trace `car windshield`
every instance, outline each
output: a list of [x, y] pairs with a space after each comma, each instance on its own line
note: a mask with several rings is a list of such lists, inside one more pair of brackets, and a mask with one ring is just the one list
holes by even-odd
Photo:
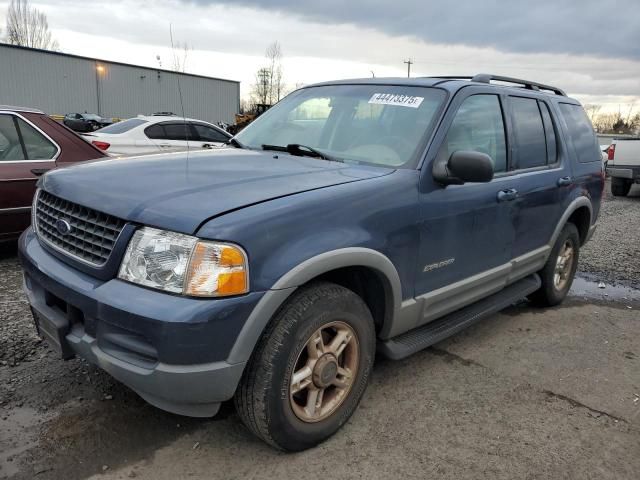
[[434, 88], [391, 85], [336, 85], [305, 88], [292, 93], [236, 136], [241, 145], [254, 149], [261, 149], [263, 145], [285, 147], [292, 144], [310, 147], [342, 161], [389, 166], [396, 168], [413, 168], [417, 163], [418, 153], [422, 150], [446, 95], [443, 90]]
[[143, 124], [148, 123], [146, 120], [135, 118], [116, 123], [98, 130], [98, 132], [102, 133], [111, 134], [119, 134], [127, 132], [134, 128]]
[[86, 114], [87, 113], [83, 114], [83, 116], [85, 119], [90, 120], [100, 121], [102, 120], [101, 117], [95, 114]]

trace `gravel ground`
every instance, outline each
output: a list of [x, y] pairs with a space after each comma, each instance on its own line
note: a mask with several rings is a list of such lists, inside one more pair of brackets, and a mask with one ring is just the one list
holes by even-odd
[[637, 479], [640, 462], [640, 292], [612, 285], [639, 286], [640, 244], [640, 190], [635, 186], [629, 199], [607, 198], [592, 242], [581, 252], [580, 275], [608, 284], [604, 290], [584, 279], [576, 283], [573, 295], [560, 308], [534, 310], [525, 305], [515, 306], [434, 347], [400, 362], [377, 361], [371, 385], [357, 413], [336, 436], [315, 449], [295, 455], [279, 454], [251, 437], [228, 404], [215, 419], [191, 419], [162, 412], [148, 404], [100, 370], [79, 359], [63, 362], [37, 337], [21, 289], [21, 277], [14, 245], [0, 249], [0, 478], [24, 479], [147, 478], [278, 478], [310, 475], [349, 478], [492, 478], [586, 478]]
[[606, 197], [602, 205], [597, 228], [592, 240], [581, 250], [580, 267], [581, 271], [596, 280], [611, 283], [619, 283], [640, 289], [640, 185], [634, 185], [627, 197], [611, 197], [609, 181], [605, 189]]

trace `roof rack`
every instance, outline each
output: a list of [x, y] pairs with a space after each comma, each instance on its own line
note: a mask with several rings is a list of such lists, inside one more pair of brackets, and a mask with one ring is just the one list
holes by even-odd
[[428, 78], [441, 79], [444, 81], [453, 80], [469, 80], [473, 82], [484, 83], [489, 84], [493, 81], [497, 81], [516, 84], [520, 85], [527, 89], [536, 91], [543, 90], [554, 92], [556, 95], [567, 96], [565, 92], [561, 89], [556, 87], [535, 82], [509, 77], [490, 74], [478, 74], [474, 76], [438, 76], [430, 77]]

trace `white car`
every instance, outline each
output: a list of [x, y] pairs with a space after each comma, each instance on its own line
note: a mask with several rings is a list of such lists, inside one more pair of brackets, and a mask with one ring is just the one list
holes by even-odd
[[175, 116], [156, 115], [152, 116], [139, 116], [113, 124], [83, 136], [90, 143], [113, 156], [138, 155], [164, 152], [181, 151], [189, 149], [216, 148], [223, 145], [233, 136], [218, 127], [203, 121]]

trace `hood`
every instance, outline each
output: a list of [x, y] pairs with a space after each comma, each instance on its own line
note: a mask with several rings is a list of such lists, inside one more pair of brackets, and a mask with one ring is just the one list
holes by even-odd
[[302, 192], [385, 175], [394, 171], [388, 168], [351, 165], [303, 157], [297, 157], [279, 152], [267, 152], [225, 148], [220, 150], [156, 155], [105, 160], [80, 164], [48, 173], [42, 180], [42, 187], [52, 194], [81, 205], [130, 221], [193, 235], [201, 223], [206, 220], [246, 206]]

